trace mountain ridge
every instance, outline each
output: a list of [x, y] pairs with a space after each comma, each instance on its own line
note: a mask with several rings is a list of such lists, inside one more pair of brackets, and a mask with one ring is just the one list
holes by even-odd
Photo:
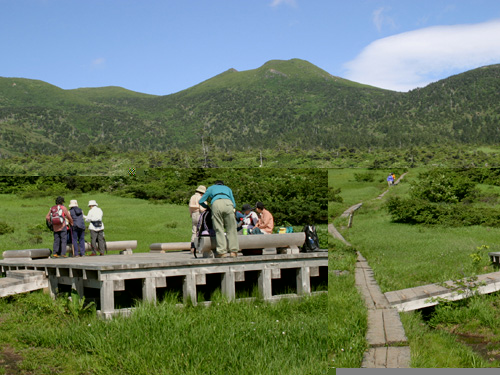
[[149, 95], [114, 86], [65, 90], [41, 81], [22, 78], [0, 78], [0, 153], [4, 156], [26, 153], [79, 152], [92, 145], [101, 145], [123, 151], [165, 151], [173, 148], [188, 149], [218, 148], [222, 150], [241, 149], [285, 148], [330, 149], [341, 147], [407, 147], [437, 143], [453, 144], [500, 143], [499, 117], [500, 111], [500, 64], [474, 69], [404, 93], [372, 87], [334, 76], [303, 59], [286, 60], [271, 60], [256, 69], [237, 71], [232, 68], [187, 89], [165, 96]]

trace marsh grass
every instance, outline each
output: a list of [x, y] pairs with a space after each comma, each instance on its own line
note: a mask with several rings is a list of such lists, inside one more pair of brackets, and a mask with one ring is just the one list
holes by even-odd
[[[65, 302], [53, 301], [41, 292], [18, 296], [15, 304], [0, 303], [4, 331], [0, 335], [2, 342], [17, 342], [17, 349], [23, 356], [29, 352], [48, 354], [49, 359], [38, 356], [29, 363], [23, 363], [24, 368], [34, 369], [34, 373], [44, 373], [39, 369], [50, 364], [54, 370], [48, 373], [149, 374], [321, 374], [327, 372], [327, 332], [326, 295], [315, 296], [296, 301], [283, 300], [275, 304], [269, 304], [257, 299], [247, 302], [227, 302], [221, 294], [214, 294], [211, 306], [178, 306], [176, 296], [170, 294], [159, 304], [140, 303], [130, 317], [117, 317], [110, 321], [99, 320], [93, 315], [75, 319], [72, 314], [61, 312], [61, 306]], [[67, 358], [71, 354], [67, 364], [56, 357]]]
[[367, 315], [365, 305], [355, 286], [355, 272], [356, 254], [353, 249], [340, 245], [334, 245], [332, 239], [329, 251], [329, 272], [336, 270], [348, 271], [348, 274], [337, 276], [330, 272], [329, 279], [328, 308], [329, 324], [329, 366], [339, 368], [357, 368], [361, 366], [364, 351], [368, 347], [365, 338], [367, 327]]

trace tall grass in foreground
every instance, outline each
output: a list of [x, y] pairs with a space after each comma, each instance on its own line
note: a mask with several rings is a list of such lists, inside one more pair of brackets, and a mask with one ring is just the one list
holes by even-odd
[[367, 329], [366, 307], [355, 286], [354, 268], [356, 260], [356, 255], [354, 250], [346, 247], [334, 245], [333, 238], [330, 238], [329, 261], [329, 271], [339, 270], [348, 271], [348, 274], [337, 276], [330, 272], [329, 279], [329, 294], [328, 299], [329, 347], [331, 351], [329, 358], [329, 366], [339, 368], [361, 368], [363, 354], [367, 346], [365, 338]]
[[[45, 353], [21, 365], [24, 370], [30, 369], [34, 374], [51, 373], [120, 374], [321, 374], [327, 372], [327, 295], [305, 298], [300, 301], [283, 300], [275, 305], [260, 301], [229, 303], [220, 295], [214, 297], [210, 307], [176, 306], [176, 296], [171, 296], [155, 306], [147, 303], [141, 303], [129, 318], [117, 317], [110, 321], [98, 320], [93, 314], [76, 320], [67, 314], [62, 314], [57, 302], [52, 302], [48, 296], [38, 292], [18, 297], [15, 304], [0, 303], [0, 308], [3, 330], [0, 336], [2, 342], [17, 342], [21, 356], [31, 349]], [[53, 372], [43, 372], [41, 368], [52, 367]], [[64, 357], [67, 361], [60, 361], [58, 357]]]

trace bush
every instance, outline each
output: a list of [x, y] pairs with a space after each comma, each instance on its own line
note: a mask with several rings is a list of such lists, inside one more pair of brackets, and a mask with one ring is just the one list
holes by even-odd
[[14, 227], [13, 227], [2, 221], [0, 221], [0, 235], [11, 233], [15, 232], [14, 231]]
[[336, 202], [341, 203], [343, 202], [343, 198], [340, 195], [341, 191], [340, 187], [336, 189], [332, 187], [328, 187], [328, 201], [331, 202]]
[[409, 224], [443, 225], [456, 227], [477, 225], [488, 226], [496, 226], [500, 225], [500, 211], [495, 209], [476, 208], [462, 204], [448, 204], [427, 202], [423, 200], [411, 198], [407, 199], [403, 199], [399, 197], [391, 197], [388, 201], [386, 206], [393, 222]]
[[479, 193], [476, 187], [476, 183], [463, 173], [440, 169], [436, 169], [420, 175], [419, 181], [411, 185], [411, 194], [413, 198], [420, 199], [435, 203], [443, 202], [444, 203], [455, 203], [467, 200], [471, 202], [475, 200]]
[[355, 181], [360, 182], [373, 182], [375, 178], [374, 174], [371, 172], [367, 172], [365, 173], [355, 173], [354, 176]]

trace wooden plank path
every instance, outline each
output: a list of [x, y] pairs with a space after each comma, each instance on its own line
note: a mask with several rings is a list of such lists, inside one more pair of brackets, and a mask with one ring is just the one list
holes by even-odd
[[[58, 293], [76, 290], [78, 294], [96, 302], [97, 309], [100, 316], [107, 318], [117, 314], [129, 314], [136, 299], [155, 302], [167, 291], [178, 292], [184, 303], [190, 301], [195, 305], [199, 303], [207, 304], [212, 293], [218, 289], [230, 300], [245, 299], [247, 292], [257, 288], [260, 296], [267, 301], [274, 302], [286, 298], [300, 298], [305, 295], [323, 293], [327, 291], [315, 291], [316, 286], [326, 285], [328, 277], [328, 252], [322, 252], [291, 254], [276, 254], [276, 249], [274, 253], [252, 256], [239, 256], [235, 258], [195, 258], [188, 252], [160, 253], [139, 253], [128, 255], [87, 256], [82, 258], [33, 259], [29, 258], [11, 258], [0, 260], [0, 272], [8, 276], [20, 274], [29, 278], [24, 281], [34, 281], [43, 283], [42, 287], [47, 287], [50, 294], [55, 297]], [[205, 294], [205, 302], [198, 302], [198, 293]], [[9, 288], [13, 285], [7, 276], [4, 287]], [[32, 275], [38, 279], [31, 280]]]
[[391, 306], [399, 311], [410, 311], [432, 306], [436, 305], [439, 303], [436, 299], [437, 297], [452, 301], [468, 298], [472, 295], [472, 289], [476, 289], [477, 294], [489, 294], [500, 290], [500, 272], [495, 272], [491, 273], [478, 275], [477, 280], [471, 283], [466, 288], [458, 286], [451, 280], [444, 283], [437, 283], [384, 293]]
[[[366, 336], [370, 349], [365, 353], [361, 368], [408, 368], [410, 361], [410, 351], [407, 338], [397, 310], [393, 309], [389, 301], [381, 291], [374, 277], [373, 271], [369, 266], [367, 261], [360, 252], [357, 252], [357, 260], [355, 270], [355, 285], [362, 296], [368, 311], [368, 330]], [[341, 240], [349, 246], [351, 246], [340, 234], [332, 224], [329, 224], [329, 232], [335, 237]]]

